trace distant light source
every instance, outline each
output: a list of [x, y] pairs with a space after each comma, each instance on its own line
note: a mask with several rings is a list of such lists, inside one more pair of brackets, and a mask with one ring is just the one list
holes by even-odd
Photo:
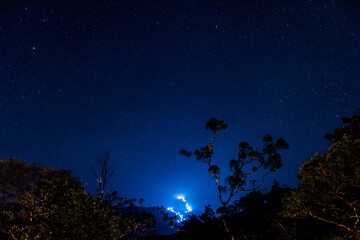
[[[184, 212], [185, 214], [191, 212], [192, 210], [192, 208], [186, 200], [184, 195], [178, 195], [177, 194], [176, 199], [180, 200], [185, 203], [185, 205], [186, 211]], [[168, 207], [167, 210], [172, 212], [177, 216], [180, 218], [176, 221], [179, 223], [186, 219], [185, 218], [183, 214], [181, 214], [181, 211], [177, 211], [172, 207]]]
[[177, 198], [178, 199], [184, 201], [182, 202], [186, 202], [186, 201], [183, 195], [178, 195]]

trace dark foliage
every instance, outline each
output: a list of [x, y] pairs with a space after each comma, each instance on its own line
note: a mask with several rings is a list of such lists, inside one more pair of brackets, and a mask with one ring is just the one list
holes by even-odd
[[151, 227], [151, 216], [144, 214], [139, 214], [123, 215], [118, 209], [118, 205], [129, 204], [118, 198], [118, 203], [114, 206], [107, 201], [94, 197], [86, 192], [80, 182], [76, 178], [72, 177], [69, 171], [37, 167], [13, 158], [6, 161], [0, 160], [0, 184], [2, 200], [0, 212], [0, 239], [114, 239], [129, 239], [136, 234], [136, 239], [142, 238], [142, 234], [138, 234], [139, 232], [144, 233], [144, 228]]
[[[219, 167], [213, 164], [214, 144], [216, 138], [221, 131], [228, 131], [228, 126], [223, 120], [219, 120], [212, 118], [205, 125], [206, 130], [212, 130], [213, 136], [209, 144], [199, 149], [195, 150], [193, 154], [198, 161], [202, 161], [207, 165], [209, 173], [215, 180], [218, 191], [218, 195], [221, 205], [216, 212], [221, 215], [221, 221], [227, 237], [234, 239], [232, 231], [227, 224], [229, 211], [229, 205], [233, 199], [238, 193], [252, 191], [260, 187], [266, 175], [277, 170], [282, 167], [281, 156], [278, 152], [283, 149], [288, 149], [289, 145], [281, 137], [275, 142], [272, 137], [268, 134], [264, 136], [262, 145], [256, 148], [252, 147], [248, 142], [241, 142], [238, 146], [239, 151], [236, 158], [230, 160], [229, 165], [232, 173], [224, 178], [224, 182], [220, 181], [221, 172]], [[192, 153], [185, 150], [180, 150], [180, 154], [191, 157]], [[195, 223], [195, 219], [192, 219]]]
[[342, 118], [346, 126], [335, 129], [334, 134], [329, 138], [333, 143], [328, 152], [323, 154], [317, 154], [302, 166], [298, 175], [301, 180], [300, 186], [289, 194], [286, 199], [284, 214], [293, 218], [311, 217], [320, 221], [333, 225], [334, 228], [343, 230], [342, 235], [360, 239], [360, 219], [359, 215], [360, 203], [360, 134], [359, 113], [351, 118]]
[[325, 135], [325, 139], [329, 139], [328, 140], [333, 143], [341, 139], [344, 134], [350, 135], [360, 139], [360, 111], [353, 116], [351, 118], [345, 117], [341, 118], [344, 125], [335, 129], [332, 134], [330, 133], [326, 133]]
[[[228, 208], [227, 221], [231, 229], [235, 239], [267, 240], [278, 239], [305, 239], [303, 240], [312, 239], [324, 240], [331, 239], [337, 239], [337, 237], [342, 236], [334, 227], [329, 224], [320, 222], [311, 218], [293, 219], [280, 215], [282, 208], [282, 201], [284, 197], [291, 189], [280, 187], [276, 181], [270, 192], [265, 194], [258, 191], [253, 191], [235, 202]], [[188, 220], [184, 221], [181, 228], [181, 232], [177, 234], [176, 239], [229, 239], [228, 235], [226, 234], [221, 226], [222, 222], [221, 218], [214, 213], [210, 206], [206, 206], [203, 214], [199, 216], [191, 216]]]

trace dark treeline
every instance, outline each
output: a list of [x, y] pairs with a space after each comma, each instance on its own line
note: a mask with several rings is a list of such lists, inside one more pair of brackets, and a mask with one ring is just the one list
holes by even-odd
[[[152, 215], [145, 212], [140, 212], [135, 207], [136, 199], [127, 199], [119, 197], [116, 191], [103, 195], [100, 191], [96, 197], [86, 192], [83, 186], [77, 178], [72, 177], [69, 171], [46, 168], [30, 165], [16, 158], [5, 161], [0, 161], [0, 187], [1, 191], [0, 216], [0, 239], [124, 239], [140, 239], [144, 236], [151, 234], [155, 223]], [[132, 211], [124, 211], [124, 209], [132, 209]]]
[[[212, 118], [206, 125], [206, 129], [214, 132], [209, 144], [202, 148], [194, 151], [180, 150], [181, 154], [204, 162], [218, 190], [218, 198], [221, 204], [220, 208], [216, 209], [206, 206], [203, 214], [190, 216], [178, 226], [172, 226], [178, 229], [178, 233], [168, 236], [157, 236], [155, 230], [156, 223], [153, 215], [136, 206], [144, 201], [120, 197], [116, 191], [105, 191], [106, 185], [114, 172], [109, 165], [109, 152], [98, 158], [96, 167], [91, 169], [98, 183], [98, 188], [95, 195], [86, 192], [82, 183], [67, 171], [32, 165], [15, 158], [0, 161], [0, 239], [162, 239], [360, 239], [359, 218], [360, 210], [360, 112], [350, 118], [342, 118], [344, 125], [324, 137], [333, 144], [326, 153], [316, 154], [302, 166], [298, 175], [301, 184], [295, 189], [281, 186], [275, 181], [269, 193], [259, 192], [259, 187], [270, 172], [274, 172], [282, 166], [280, 151], [288, 149], [289, 145], [281, 138], [275, 140], [267, 134], [263, 139], [263, 143], [258, 147], [252, 147], [246, 142], [240, 143], [238, 157], [229, 163], [232, 172], [222, 183], [219, 176], [221, 172], [219, 167], [214, 164], [213, 156], [215, 139], [222, 131], [227, 131], [227, 123]], [[173, 218], [163, 211], [165, 219], [173, 223]], [[241, 193], [248, 193], [242, 198], [237, 197]]]
[[[265, 193], [255, 190], [250, 192], [238, 200], [233, 201], [232, 204], [223, 204], [222, 196], [225, 192], [232, 198], [233, 190], [246, 191], [248, 185], [253, 186], [252, 180], [246, 179], [255, 171], [259, 170], [259, 166], [267, 168], [272, 172], [281, 166], [280, 155], [277, 155], [277, 150], [289, 148], [282, 140], [278, 146], [279, 140], [273, 145], [272, 138], [267, 135], [264, 139], [264, 145], [259, 148], [252, 148], [246, 143], [239, 143], [239, 160], [231, 160], [230, 166], [234, 173], [226, 178], [231, 180], [237, 177], [238, 182], [235, 186], [228, 179], [225, 185], [218, 184], [220, 202], [224, 205], [215, 211], [209, 206], [205, 207], [204, 213], [199, 216], [192, 216], [180, 226], [180, 231], [175, 239], [328, 239], [360, 239], [359, 219], [360, 201], [360, 111], [357, 114], [350, 118], [342, 118], [343, 126], [335, 129], [332, 134], [326, 134], [325, 138], [330, 141], [332, 145], [326, 153], [321, 154], [317, 153], [301, 167], [298, 177], [300, 181], [299, 187], [295, 189], [280, 186], [276, 181], [270, 192]], [[209, 145], [201, 149], [199, 158], [199, 150], [194, 151], [197, 159], [202, 161], [204, 156], [208, 157], [205, 162], [209, 167], [209, 172], [216, 167], [212, 167], [211, 161], [213, 139]], [[239, 166], [255, 161], [251, 168], [239, 170]], [[218, 122], [216, 127], [211, 128], [215, 131], [214, 140], [219, 131], [222, 122]], [[269, 161], [269, 157], [263, 157], [270, 152], [270, 157], [276, 155], [276, 161]], [[190, 156], [186, 151], [182, 150], [182, 154]], [[212, 174], [217, 183], [216, 174]], [[236, 165], [235, 169], [232, 165]]]

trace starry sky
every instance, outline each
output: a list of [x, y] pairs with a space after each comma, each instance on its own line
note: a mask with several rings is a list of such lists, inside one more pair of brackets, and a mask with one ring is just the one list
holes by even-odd
[[117, 189], [124, 197], [145, 198], [144, 206], [169, 205], [177, 194], [183, 194], [194, 209], [202, 210], [206, 203], [217, 207], [216, 186], [202, 163], [179, 155], [179, 149], [191, 150], [208, 144], [211, 135], [204, 127], [207, 120], [214, 117], [228, 122], [229, 130], [218, 137], [215, 146], [215, 163], [225, 170], [230, 159], [236, 157], [238, 144], [243, 140], [258, 147], [263, 136], [268, 133], [275, 137], [283, 137], [292, 147], [283, 153], [283, 168], [268, 178], [262, 189], [269, 189], [274, 178], [286, 185], [296, 187], [298, 183], [296, 176], [301, 165], [317, 152], [324, 152], [330, 145], [322, 136], [341, 124], [341, 116], [351, 116], [360, 110], [360, 4], [356, 1], [255, 0], [227, 1], [215, 0], [157, 1], [149, 0], [49, 1], [1, 0], [0, 5], [0, 158], [6, 159], [15, 156], [30, 163], [68, 169], [83, 182], [88, 182], [87, 190], [94, 193], [95, 181], [89, 170], [89, 164], [94, 163], [96, 156], [107, 150], [111, 150], [111, 160], [116, 169], [108, 189]]

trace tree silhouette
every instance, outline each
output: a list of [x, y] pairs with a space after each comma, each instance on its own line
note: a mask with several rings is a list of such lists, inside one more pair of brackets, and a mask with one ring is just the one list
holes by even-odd
[[340, 120], [342, 121], [344, 125], [335, 129], [332, 134], [328, 133], [325, 134], [325, 139], [328, 139], [331, 143], [335, 143], [336, 141], [341, 139], [344, 134], [347, 134], [357, 138], [360, 138], [360, 111], [350, 118], [346, 117], [344, 117]]
[[97, 198], [105, 201], [115, 209], [120, 212], [126, 221], [129, 231], [127, 235], [127, 239], [140, 239], [146, 235], [152, 234], [155, 224], [153, 215], [145, 211], [140, 211], [137, 206], [137, 202], [141, 205], [145, 200], [141, 198], [138, 200], [134, 198], [129, 198], [121, 197], [118, 191], [114, 190], [106, 191], [106, 187], [114, 173], [115, 167], [110, 165], [110, 151], [106, 151], [101, 155], [97, 156], [96, 163], [95, 167], [90, 165], [90, 169], [98, 184], [98, 186], [96, 190], [97, 194]]
[[[223, 183], [220, 180], [220, 168], [216, 165], [213, 164], [214, 145], [216, 137], [220, 134], [221, 131], [228, 131], [228, 125], [223, 121], [212, 118], [205, 125], [206, 130], [212, 131], [213, 136], [209, 144], [192, 152], [185, 150], [180, 150], [180, 154], [181, 154], [187, 157], [194, 155], [197, 160], [203, 162], [207, 165], [209, 174], [213, 176], [218, 190], [218, 198], [222, 206], [216, 210], [221, 216], [221, 220], [225, 230], [231, 239], [235, 237], [232, 235], [227, 223], [227, 216], [229, 211], [228, 207], [234, 196], [241, 192], [253, 191], [259, 188], [265, 178], [270, 172], [274, 172], [282, 166], [281, 155], [277, 152], [282, 149], [288, 149], [289, 145], [280, 137], [275, 143], [270, 135], [265, 135], [263, 139], [263, 145], [256, 148], [251, 147], [248, 142], [241, 142], [238, 146], [239, 151], [236, 159], [232, 159], [229, 164], [232, 174], [228, 175]], [[261, 173], [260, 181], [255, 177], [259, 177], [254, 173]]]
[[[87, 193], [77, 178], [72, 177], [69, 171], [38, 167], [28, 164], [17, 159], [12, 159], [8, 160], [1, 160], [0, 165], [1, 173], [7, 173], [6, 177], [7, 181], [1, 183], [1, 187], [7, 189], [6, 203], [0, 207], [0, 239], [120, 239], [130, 233], [133, 225], [114, 208], [106, 202]], [[1, 174], [1, 178], [5, 177]]]
[[135, 209], [135, 199], [128, 199], [119, 197], [117, 191], [112, 191], [108, 198], [115, 201], [115, 205], [110, 201], [99, 198], [87, 193], [77, 178], [71, 176], [69, 171], [34, 166], [15, 158], [8, 160], [0, 160], [0, 185], [2, 200], [0, 207], [0, 239], [97, 239], [143, 239], [147, 235], [151, 234], [154, 227], [154, 215]]
[[287, 198], [287, 203], [284, 213], [292, 217], [301, 217], [310, 216], [316, 219], [335, 225], [356, 237], [360, 238], [360, 171], [360, 131], [359, 116], [358, 114], [353, 117], [345, 120], [346, 124], [344, 127], [335, 129], [332, 139], [333, 144], [330, 148], [328, 153], [318, 154], [318, 153], [302, 166], [298, 175], [301, 180], [300, 186], [291, 193]]
[[205, 206], [204, 213], [198, 216], [194, 215], [190, 215], [187, 219], [182, 222], [182, 226], [180, 228], [181, 232], [178, 233], [177, 239], [221, 239], [225, 238], [221, 223], [215, 214], [210, 205], [207, 206]]
[[101, 156], [97, 156], [96, 162], [96, 166], [95, 168], [90, 165], [90, 169], [92, 173], [96, 179], [98, 186], [96, 190], [97, 192], [97, 197], [100, 199], [104, 199], [105, 187], [106, 187], [114, 172], [114, 168], [113, 166], [109, 166], [110, 156], [110, 151], [105, 151]]

